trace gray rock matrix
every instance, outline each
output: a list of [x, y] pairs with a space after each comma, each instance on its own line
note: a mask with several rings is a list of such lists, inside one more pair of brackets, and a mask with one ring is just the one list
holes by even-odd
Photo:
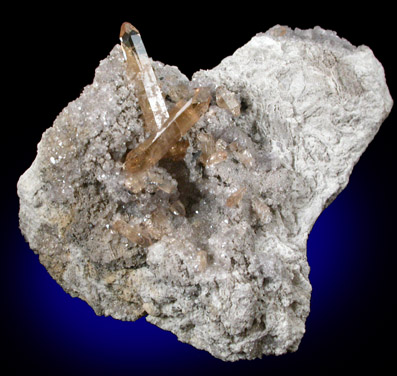
[[[237, 95], [242, 105], [242, 114], [235, 118], [226, 110], [218, 107], [213, 99], [209, 110], [187, 135], [190, 144], [185, 160], [178, 162], [162, 161], [151, 170], [154, 175], [176, 188], [170, 194], [151, 181], [142, 192], [135, 194], [126, 190], [123, 164], [126, 153], [145, 139], [142, 119], [132, 83], [128, 83], [120, 46], [116, 46], [97, 68], [93, 84], [86, 87], [79, 98], [67, 105], [41, 139], [36, 159], [18, 181], [18, 194], [20, 198], [20, 227], [29, 244], [53, 278], [71, 295], [85, 300], [97, 314], [132, 321], [144, 316], [150, 322], [177, 335], [179, 339], [226, 361], [257, 358], [265, 354], [281, 354], [297, 350], [305, 329], [305, 321], [309, 313], [311, 290], [306, 252], [307, 237], [317, 218], [347, 184], [354, 165], [373, 138], [393, 106], [385, 80], [383, 68], [367, 46], [355, 47], [334, 32], [321, 29], [302, 30], [276, 26], [266, 32], [259, 34], [212, 70], [196, 72], [190, 82], [177, 68], [157, 62], [153, 63], [169, 108], [196, 86], [209, 86], [213, 93], [220, 84]], [[131, 224], [150, 224], [151, 213], [161, 209], [165, 216], [162, 238], [146, 248], [133, 243], [112, 228], [113, 221], [121, 219]], [[199, 161], [200, 150], [197, 135], [207, 133], [227, 144], [235, 141], [253, 157], [253, 165], [245, 163], [241, 155], [230, 153], [226, 161], [206, 168]], [[227, 198], [243, 186], [247, 189], [239, 205], [231, 208], [225, 205]], [[186, 207], [186, 216], [175, 215], [169, 208], [170, 202], [178, 198]], [[207, 256], [206, 266], [201, 264], [203, 254]]]

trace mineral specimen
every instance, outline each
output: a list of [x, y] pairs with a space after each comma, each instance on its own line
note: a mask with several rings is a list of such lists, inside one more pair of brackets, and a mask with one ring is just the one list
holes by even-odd
[[382, 67], [367, 46], [355, 47], [332, 32], [321, 29], [303, 30], [277, 26], [264, 33], [259, 34], [212, 70], [197, 72], [190, 81], [176, 68], [152, 61], [147, 56], [137, 30], [126, 23], [121, 32], [122, 46], [117, 45], [99, 65], [92, 85], [86, 87], [81, 96], [66, 107], [43, 135], [35, 161], [18, 182], [21, 230], [43, 265], [67, 292], [84, 300], [100, 315], [109, 315], [117, 319], [133, 321], [143, 316], [150, 322], [177, 335], [179, 339], [224, 360], [252, 359], [267, 354], [280, 354], [296, 350], [305, 331], [305, 321], [309, 313], [311, 289], [306, 252], [306, 240], [315, 220], [346, 185], [353, 167], [393, 107]]

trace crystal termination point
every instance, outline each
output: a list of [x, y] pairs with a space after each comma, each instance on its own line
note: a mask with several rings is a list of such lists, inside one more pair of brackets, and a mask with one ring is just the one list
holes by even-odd
[[137, 87], [137, 94], [144, 118], [146, 127], [150, 133], [157, 131], [161, 128], [163, 123], [167, 120], [169, 116], [166, 105], [159, 86], [150, 60], [148, 56], [139, 31], [129, 23], [125, 22], [121, 25], [120, 38], [121, 45], [127, 65], [127, 75], [131, 80], [135, 80]]

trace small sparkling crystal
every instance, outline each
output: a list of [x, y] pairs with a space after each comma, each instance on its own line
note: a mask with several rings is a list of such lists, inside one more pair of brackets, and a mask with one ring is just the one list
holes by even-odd
[[269, 207], [262, 198], [257, 197], [253, 199], [252, 200], [251, 204], [253, 212], [258, 220], [259, 224], [264, 225], [270, 223], [272, 219], [272, 215], [271, 210]]
[[129, 173], [126, 177], [124, 184], [127, 189], [132, 192], [136, 194], [140, 192], [147, 186], [148, 182], [148, 174], [145, 172], [141, 173], [138, 173], [133, 175]]
[[164, 100], [149, 58], [143, 43], [139, 31], [129, 23], [125, 22], [121, 27], [120, 36], [121, 46], [123, 50], [125, 59], [127, 63], [127, 76], [136, 83], [137, 91], [137, 95], [147, 129], [150, 133], [158, 131], [169, 116], [166, 105]]
[[205, 166], [215, 165], [226, 160], [228, 155], [224, 141], [220, 139], [216, 142], [211, 134], [202, 133], [198, 135], [198, 139], [200, 146], [201, 151], [200, 160]]
[[255, 160], [252, 155], [248, 150], [241, 147], [241, 145], [234, 141], [229, 145], [229, 149], [233, 154], [236, 159], [243, 164], [246, 168], [250, 169], [254, 168], [255, 164]]
[[230, 91], [223, 86], [219, 86], [216, 90], [216, 101], [218, 106], [220, 107], [228, 110], [236, 117], [240, 115], [240, 103], [233, 92]]
[[128, 239], [132, 242], [140, 245], [145, 247], [151, 244], [151, 241], [149, 235], [145, 229], [140, 225], [131, 225], [124, 221], [119, 219], [114, 222], [112, 227], [123, 236]]
[[235, 192], [229, 196], [226, 202], [226, 206], [227, 206], [230, 208], [237, 206], [240, 202], [244, 195], [246, 191], [246, 187], [242, 187]]
[[165, 208], [159, 208], [152, 212], [150, 220], [147, 224], [146, 229], [148, 233], [153, 239], [158, 240], [162, 238], [166, 234], [172, 232], [171, 224], [165, 212]]
[[162, 175], [158, 173], [151, 170], [143, 173], [147, 175], [149, 184], [154, 184], [157, 188], [168, 194], [175, 193], [177, 190], [176, 183], [173, 181], [167, 179]]
[[170, 210], [174, 215], [179, 216], [186, 216], [186, 211], [184, 206], [180, 200], [177, 200], [171, 204], [170, 205]]
[[198, 88], [194, 97], [187, 101], [182, 100], [176, 104], [170, 112], [170, 116], [165, 123], [160, 131], [152, 135], [143, 142], [135, 149], [130, 151], [126, 157], [125, 170], [131, 173], [136, 173], [146, 171], [157, 163], [168, 151], [172, 147], [183, 137], [208, 109], [211, 96], [204, 97], [201, 102], [193, 103], [193, 99], [200, 95], [202, 88]]

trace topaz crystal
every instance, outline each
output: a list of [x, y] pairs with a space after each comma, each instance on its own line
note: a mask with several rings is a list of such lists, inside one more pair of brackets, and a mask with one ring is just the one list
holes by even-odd
[[225, 145], [223, 145], [221, 138], [215, 143], [214, 137], [210, 134], [202, 133], [198, 135], [198, 140], [200, 145], [201, 151], [200, 160], [205, 166], [209, 166], [217, 164], [222, 162], [226, 160], [228, 155]]
[[219, 86], [216, 91], [216, 101], [218, 106], [220, 107], [228, 110], [236, 117], [240, 115], [240, 103], [233, 92], [230, 91], [223, 86]]
[[247, 189], [246, 187], [242, 187], [235, 192], [229, 196], [226, 202], [226, 206], [230, 208], [232, 208], [238, 206], [238, 205], [242, 199]]
[[176, 104], [174, 108], [170, 111], [170, 116], [165, 123], [160, 131], [154, 134], [147, 139], [136, 148], [128, 153], [125, 164], [126, 171], [133, 173], [144, 172], [156, 164], [159, 160], [163, 158], [170, 148], [176, 144], [190, 129], [200, 118], [207, 110], [211, 99], [209, 94], [203, 97], [198, 100], [202, 93], [206, 89], [198, 88], [194, 97], [187, 101], [182, 100]]
[[155, 74], [153, 70], [150, 58], [148, 56], [139, 31], [129, 23], [126, 22], [122, 24], [120, 34], [120, 40], [127, 66], [127, 76], [136, 83], [137, 89], [137, 94], [144, 118], [145, 124], [150, 133], [154, 132], [160, 129], [169, 116], [165, 102]]

